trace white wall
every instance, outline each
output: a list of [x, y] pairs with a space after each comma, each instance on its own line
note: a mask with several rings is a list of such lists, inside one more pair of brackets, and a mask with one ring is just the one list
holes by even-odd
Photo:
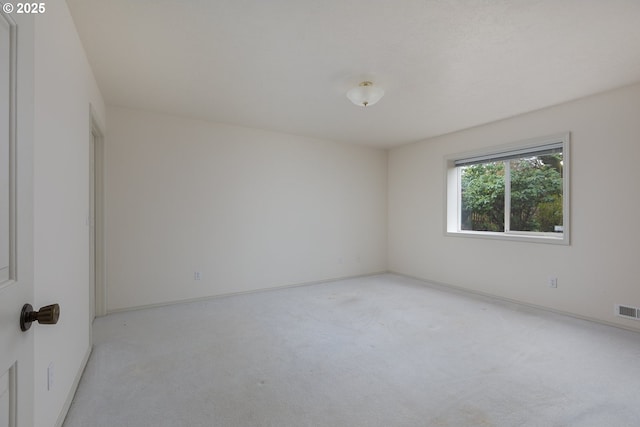
[[[640, 212], [639, 184], [640, 180], [640, 84], [502, 121], [391, 150], [389, 154], [389, 237], [388, 260], [390, 270], [479, 292], [550, 308], [640, 330], [640, 322], [614, 317], [614, 303], [640, 306], [640, 229], [637, 225]], [[557, 133], [570, 130], [572, 135], [571, 218], [571, 246], [565, 246], [444, 236], [444, 155]], [[549, 276], [558, 276], [558, 289], [546, 287]]]
[[[170, 116], [112, 107], [108, 109], [109, 127], [105, 142], [108, 311], [188, 299], [378, 272], [386, 270], [386, 151]], [[203, 273], [200, 281], [193, 280], [194, 270]]]
[[[635, 226], [640, 206], [637, 187], [640, 177], [636, 161], [640, 154], [640, 86], [635, 86], [389, 151], [389, 182], [386, 152], [287, 135], [111, 107], [106, 147], [106, 190], [108, 310], [383, 271], [387, 269], [387, 183], [389, 188], [388, 261], [390, 270], [639, 329], [640, 324], [613, 316], [614, 302], [640, 306], [639, 270], [640, 232]], [[105, 108], [64, 1], [48, 1], [46, 14], [36, 19], [35, 42], [34, 210], [35, 306], [59, 302], [63, 310], [57, 327], [35, 327], [35, 426], [50, 426], [60, 415], [89, 348], [88, 229], [85, 222], [88, 210], [89, 103], [93, 104], [99, 123], [106, 123]], [[572, 131], [572, 245], [566, 246], [443, 237], [444, 155], [559, 132]], [[46, 390], [46, 370], [52, 361], [55, 368], [54, 390]], [[546, 281], [550, 274], [559, 277], [559, 289], [548, 289]], [[193, 281], [194, 270], [202, 271], [202, 281]]]
[[[47, 12], [35, 19], [35, 110], [34, 135], [34, 280], [36, 308], [51, 303], [59, 303], [61, 307], [60, 323], [55, 326], [38, 326], [34, 328], [35, 340], [35, 426], [49, 427], [55, 424], [64, 408], [90, 345], [88, 244], [89, 238], [86, 222], [89, 203], [89, 104], [93, 105], [101, 123], [105, 122], [105, 109], [65, 2], [59, 0], [47, 2]], [[54, 389], [47, 392], [47, 366], [54, 363]]]

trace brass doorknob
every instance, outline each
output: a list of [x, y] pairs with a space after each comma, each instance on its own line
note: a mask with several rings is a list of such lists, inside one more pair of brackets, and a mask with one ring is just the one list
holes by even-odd
[[60, 308], [58, 304], [54, 304], [43, 307], [38, 311], [33, 311], [33, 307], [29, 304], [25, 304], [22, 309], [20, 319], [20, 326], [22, 331], [26, 331], [30, 329], [32, 322], [36, 321], [41, 324], [57, 324], [60, 313]]

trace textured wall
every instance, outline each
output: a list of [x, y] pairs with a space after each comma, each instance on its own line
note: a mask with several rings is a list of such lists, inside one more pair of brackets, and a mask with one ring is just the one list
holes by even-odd
[[[35, 307], [59, 302], [61, 309], [60, 321], [57, 326], [35, 328], [35, 426], [53, 426], [68, 401], [75, 380], [83, 366], [83, 360], [90, 348], [89, 289], [89, 229], [87, 222], [89, 203], [89, 165], [90, 103], [94, 108], [99, 122], [105, 124], [104, 105], [65, 1], [47, 2], [47, 14], [35, 19], [35, 82], [34, 159], [34, 272]], [[54, 389], [47, 391], [47, 368], [51, 362], [54, 368]]]
[[[636, 259], [640, 250], [640, 232], [636, 226], [640, 200], [637, 196], [640, 176], [637, 160], [640, 156], [640, 85], [635, 85], [494, 123], [391, 150], [389, 156], [389, 270], [523, 302], [538, 305], [640, 330], [640, 322], [614, 317], [614, 303], [640, 306], [640, 265]], [[565, 246], [444, 236], [444, 159], [446, 155], [557, 133], [571, 131], [571, 246]], [[551, 276], [558, 277], [558, 289], [550, 289], [546, 283]]]
[[[108, 310], [118, 309], [377, 272], [386, 270], [386, 151], [339, 144], [331, 142], [119, 108], [108, 108], [109, 129], [105, 146]], [[194, 280], [194, 271], [201, 271], [201, 280]]]

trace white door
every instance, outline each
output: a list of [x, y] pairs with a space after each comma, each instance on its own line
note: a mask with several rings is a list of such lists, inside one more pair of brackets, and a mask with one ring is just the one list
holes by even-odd
[[0, 1], [3, 10], [0, 14], [0, 427], [33, 427], [33, 376], [34, 340], [33, 329], [22, 333], [19, 323], [21, 310], [25, 303], [33, 303], [33, 185], [32, 180], [33, 144], [33, 19], [29, 16], [16, 14], [7, 3]]

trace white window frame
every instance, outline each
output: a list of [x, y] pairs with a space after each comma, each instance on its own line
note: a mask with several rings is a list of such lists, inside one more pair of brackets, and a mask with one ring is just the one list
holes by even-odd
[[[570, 241], [570, 132], [565, 132], [544, 137], [536, 138], [509, 144], [445, 156], [445, 175], [444, 232], [446, 236], [495, 239], [515, 241], [569, 245]], [[500, 232], [461, 230], [461, 183], [460, 168], [456, 165], [461, 161], [475, 159], [493, 159], [506, 153], [531, 152], [542, 147], [561, 143], [563, 155], [563, 233], [555, 233], [519, 231], [510, 231], [509, 226], [510, 196], [510, 181], [509, 176], [505, 175], [505, 232]], [[505, 174], [509, 174], [509, 169], [505, 168]]]

